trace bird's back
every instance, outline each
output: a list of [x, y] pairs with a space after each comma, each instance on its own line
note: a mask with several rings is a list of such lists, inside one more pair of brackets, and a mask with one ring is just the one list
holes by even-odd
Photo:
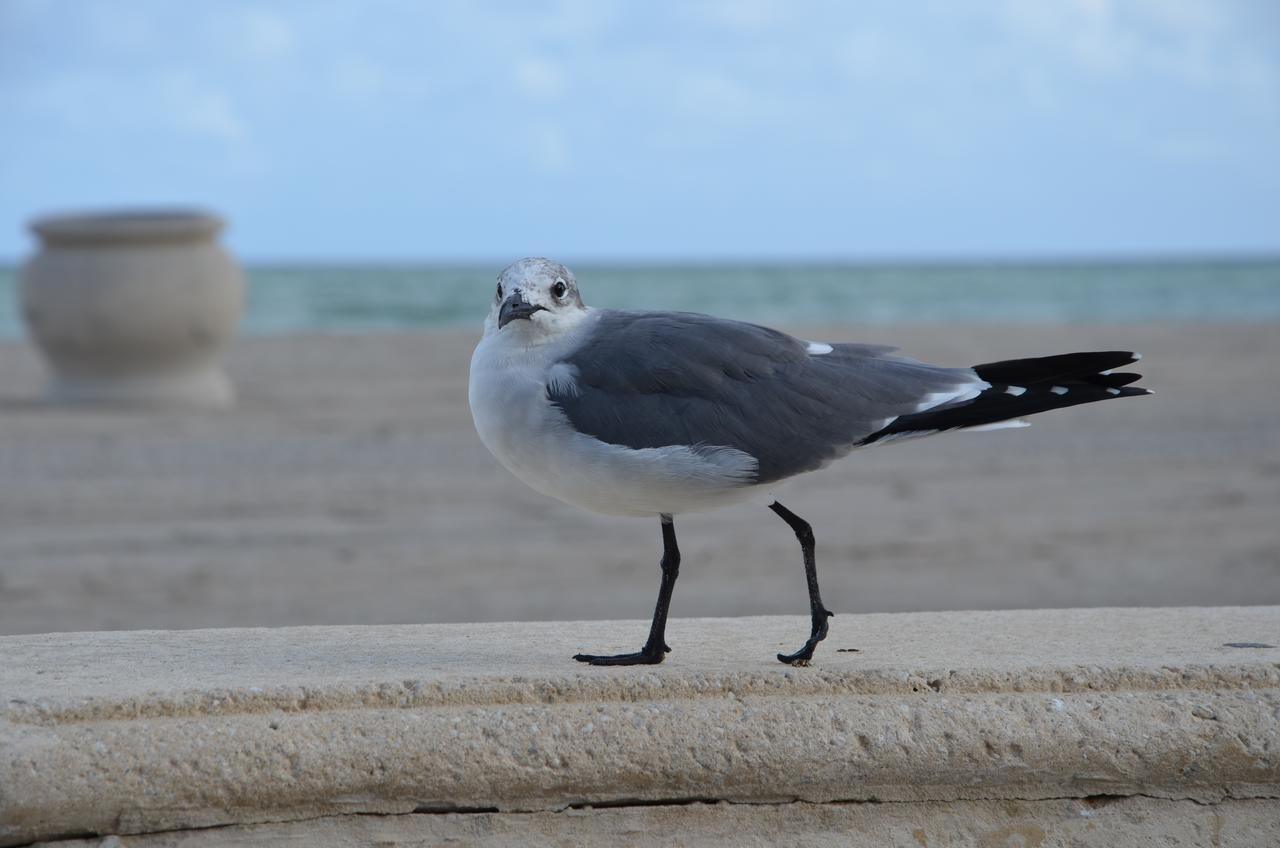
[[609, 443], [638, 449], [676, 444], [728, 446], [744, 452], [757, 460], [756, 483], [768, 483], [816, 468], [841, 455], [897, 417], [915, 412], [929, 403], [970, 394], [981, 381], [970, 369], [943, 368], [892, 355], [893, 348], [880, 345], [811, 343], [763, 326], [692, 313], [603, 311], [591, 330], [559, 362], [571, 378], [548, 393], [576, 430]]

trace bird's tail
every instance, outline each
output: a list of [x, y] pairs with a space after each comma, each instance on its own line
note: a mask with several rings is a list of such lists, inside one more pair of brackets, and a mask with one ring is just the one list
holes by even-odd
[[1129, 385], [1142, 378], [1140, 374], [1114, 370], [1140, 360], [1140, 354], [1121, 351], [1071, 353], [1045, 357], [1011, 360], [976, 365], [972, 368], [980, 378], [991, 385], [972, 399], [900, 417], [867, 438], [862, 444], [871, 444], [889, 439], [928, 434], [949, 430], [1024, 426], [1023, 417], [1054, 409], [1116, 398], [1151, 394], [1150, 390]]

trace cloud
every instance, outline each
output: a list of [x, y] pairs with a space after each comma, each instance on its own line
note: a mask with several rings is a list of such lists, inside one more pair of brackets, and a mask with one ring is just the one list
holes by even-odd
[[861, 83], [888, 83], [897, 85], [923, 78], [927, 72], [918, 47], [882, 29], [863, 26], [856, 29], [840, 40], [835, 49], [835, 63], [851, 80]]
[[535, 12], [537, 28], [554, 37], [580, 42], [597, 38], [619, 18], [622, 6], [615, 0], [559, 0], [551, 9]]
[[1229, 17], [1223, 11], [1227, 4], [1202, 0], [1134, 0], [1118, 5], [1105, 0], [1073, 0], [1028, 3], [1006, 0], [996, 17], [1017, 43], [1030, 43], [1045, 56], [1058, 56], [1077, 70], [1110, 81], [1144, 76], [1163, 77], [1173, 82], [1238, 89], [1257, 81], [1259, 67], [1274, 79], [1279, 71], [1274, 50], [1258, 50], [1249, 30], [1275, 27], [1276, 21], [1252, 20], [1252, 15], [1240, 14]]
[[106, 77], [84, 73], [64, 73], [22, 88], [13, 93], [10, 106], [33, 115], [41, 115], [75, 132], [95, 134], [144, 131], [167, 131], [206, 138], [228, 145], [239, 145], [249, 141], [250, 131], [228, 92], [197, 82], [182, 70], [168, 70], [143, 76]]
[[339, 59], [333, 69], [333, 88], [339, 95], [360, 99], [376, 96], [384, 92], [388, 86], [388, 74], [382, 67], [361, 56], [350, 56]]
[[565, 75], [560, 65], [541, 57], [531, 57], [518, 62], [514, 70], [514, 76], [517, 88], [529, 98], [543, 101], [558, 99], [565, 91]]
[[152, 48], [157, 36], [155, 21], [142, 10], [122, 3], [108, 7], [93, 5], [87, 7], [84, 22], [95, 43], [111, 49], [126, 51], [144, 51]]
[[245, 48], [252, 54], [261, 59], [276, 60], [288, 58], [294, 54], [297, 46], [297, 38], [293, 26], [285, 19], [271, 11], [260, 9], [251, 9], [243, 13], [240, 33]]
[[231, 98], [226, 92], [202, 86], [182, 76], [171, 76], [161, 79], [160, 84], [164, 116], [172, 127], [192, 135], [204, 137], [229, 145], [241, 145], [249, 139], [249, 129], [243, 118], [239, 115]]
[[746, 31], [756, 31], [772, 27], [787, 16], [789, 7], [794, 13], [794, 7], [771, 0], [714, 0], [714, 2], [704, 2], [693, 7], [709, 22], [731, 29]]
[[721, 124], [747, 124], [778, 117], [778, 103], [758, 88], [716, 71], [694, 70], [687, 73], [677, 88], [676, 100], [686, 113], [700, 121], [710, 120]]
[[546, 175], [559, 175], [568, 171], [572, 163], [569, 146], [564, 132], [558, 125], [545, 121], [535, 123], [520, 134], [526, 144], [527, 155], [534, 167], [540, 172]]

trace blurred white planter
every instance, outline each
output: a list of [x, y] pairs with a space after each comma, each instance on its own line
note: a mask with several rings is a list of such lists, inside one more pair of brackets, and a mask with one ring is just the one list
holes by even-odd
[[41, 250], [21, 268], [21, 301], [28, 330], [53, 369], [48, 394], [54, 401], [173, 406], [229, 407], [234, 401], [233, 387], [215, 359], [232, 334], [241, 312], [244, 286], [239, 266], [215, 239], [224, 221], [210, 214], [182, 211], [143, 211], [46, 217], [30, 224], [41, 241]]

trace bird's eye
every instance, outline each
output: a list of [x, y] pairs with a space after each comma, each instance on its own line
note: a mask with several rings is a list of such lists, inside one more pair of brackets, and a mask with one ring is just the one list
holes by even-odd
[[567, 287], [563, 280], [557, 280], [552, 289], [553, 295], [558, 299], [564, 297], [567, 291]]
[[498, 299], [501, 299], [503, 295], [503, 288], [500, 282], [499, 284], [498, 282], [496, 290], [496, 295]]

